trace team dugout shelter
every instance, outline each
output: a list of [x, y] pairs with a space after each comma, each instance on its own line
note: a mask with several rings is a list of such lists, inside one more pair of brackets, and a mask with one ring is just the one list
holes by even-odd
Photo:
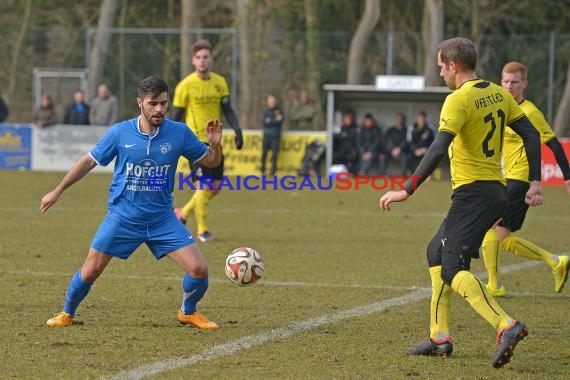
[[[406, 117], [406, 123], [409, 128], [414, 124], [417, 114], [421, 111], [425, 111], [428, 119], [436, 132], [439, 125], [440, 110], [446, 97], [451, 91], [446, 87], [425, 87], [423, 77], [411, 76], [377, 76], [375, 85], [324, 84], [323, 88], [326, 96], [326, 121], [327, 135], [326, 166], [328, 171], [332, 164], [333, 140], [332, 136], [339, 131], [343, 113], [350, 110], [355, 113], [355, 122], [360, 126], [365, 114], [371, 113], [385, 133], [393, 125], [396, 114], [401, 111]], [[448, 164], [443, 160], [441, 173], [442, 177], [448, 177]]]

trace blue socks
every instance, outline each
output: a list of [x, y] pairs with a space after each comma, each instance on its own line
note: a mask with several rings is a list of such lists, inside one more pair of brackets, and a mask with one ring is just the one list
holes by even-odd
[[[208, 287], [208, 278], [195, 278], [185, 273], [183, 284], [184, 296], [181, 310], [185, 314], [191, 314], [197, 311], [196, 304], [202, 299]], [[72, 316], [75, 316], [77, 308], [81, 302], [87, 295], [91, 288], [92, 284], [83, 280], [80, 275], [80, 271], [77, 271], [71, 280], [67, 289], [66, 295], [66, 299], [64, 307], [64, 311]]]
[[192, 277], [186, 273], [184, 277], [183, 284], [183, 289], [184, 293], [182, 305], [181, 309], [183, 314], [191, 314], [197, 311], [197, 307], [196, 306], [197, 302], [201, 300], [205, 293], [208, 287], [208, 278], [196, 278]]
[[92, 284], [87, 282], [82, 279], [80, 275], [79, 269], [75, 274], [71, 280], [66, 293], [66, 299], [64, 307], [64, 311], [72, 316], [75, 316], [76, 310], [80, 303], [86, 296], [91, 288]]

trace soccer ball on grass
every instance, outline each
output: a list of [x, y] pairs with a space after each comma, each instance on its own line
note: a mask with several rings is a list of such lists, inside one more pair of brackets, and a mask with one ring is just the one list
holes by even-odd
[[264, 275], [264, 265], [263, 260], [260, 254], [252, 248], [244, 247], [240, 247], [231, 252], [228, 256], [225, 263], [225, 270], [226, 274], [231, 281], [240, 286], [245, 286], [254, 284]]

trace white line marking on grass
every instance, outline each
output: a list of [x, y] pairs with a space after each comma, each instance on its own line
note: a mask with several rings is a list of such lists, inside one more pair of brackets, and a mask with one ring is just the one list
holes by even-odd
[[[415, 286], [372, 285], [354, 284], [343, 284], [318, 283], [295, 281], [275, 281], [265, 280], [259, 285], [266, 286], [285, 287], [289, 286], [294, 287], [352, 289], [373, 289], [406, 290], [411, 291], [418, 290], [429, 290], [429, 287]], [[105, 278], [143, 280], [162, 281], [181, 281], [183, 277], [169, 276], [152, 276], [130, 275], [113, 275], [105, 274]], [[1, 273], [16, 275], [22, 274], [27, 275], [53, 277], [70, 277], [71, 273], [41, 271], [19, 270], [0, 270]], [[507, 295], [518, 297], [535, 297], [558, 298], [570, 298], [570, 295], [566, 294], [526, 292], [513, 292], [509, 291]], [[502, 268], [502, 273], [506, 274], [512, 272], [540, 265], [533, 261], [509, 266]], [[225, 279], [219, 279], [210, 277], [209, 281], [213, 283], [231, 284]], [[483, 280], [487, 278], [487, 273], [481, 272], [476, 275]]]
[[[276, 281], [264, 280], [258, 284], [265, 286], [288, 287], [286, 286], [297, 287], [334, 288], [349, 289], [378, 289], [401, 290], [407, 290], [411, 291], [421, 289], [430, 289], [426, 287], [414, 286], [373, 285], [353, 284], [346, 284], [314, 283], [295, 281]], [[104, 278], [121, 279], [147, 280], [158, 281], [182, 281], [182, 274], [178, 277], [174, 276], [152, 276], [130, 275], [120, 275], [104, 274]], [[71, 277], [73, 273], [49, 272], [22, 270], [0, 270], [0, 273], [18, 275], [22, 274], [27, 275], [51, 277]], [[229, 280], [209, 277], [209, 283], [221, 283], [230, 285]]]
[[[103, 379], [115, 380], [124, 379], [139, 379], [175, 369], [190, 366], [198, 362], [213, 360], [222, 357], [229, 356], [239, 351], [261, 345], [267, 342], [290, 337], [327, 324], [339, 322], [351, 318], [379, 312], [395, 306], [401, 306], [431, 297], [430, 289], [422, 288], [412, 291], [410, 294], [356, 307], [333, 314], [319, 317], [304, 321], [294, 323], [284, 327], [274, 329], [257, 335], [249, 336], [227, 342], [213, 347], [188, 358], [174, 358], [143, 365], [131, 370], [121, 372]], [[524, 263], [507, 266], [502, 268], [502, 273], [508, 273], [536, 266], [538, 262], [524, 262]], [[483, 278], [482, 274], [477, 274], [479, 278]]]
[[[378, 289], [401, 290], [409, 290], [409, 291], [430, 289], [429, 287], [415, 286], [374, 285], [352, 284], [340, 284], [318, 283], [295, 281], [278, 281], [264, 280], [258, 285], [281, 287], [279, 286], [304, 287], [350, 289]], [[182, 276], [152, 276], [130, 275], [118, 275], [105, 273], [103, 278], [163, 281], [182, 281]], [[45, 271], [17, 270], [0, 270], [0, 273], [19, 275], [18, 274], [52, 277], [71, 277], [72, 273], [55, 272]], [[539, 265], [539, 261], [526, 261], [519, 263], [503, 267], [501, 271], [504, 274], [521, 270]], [[227, 279], [211, 278], [208, 280], [212, 283], [218, 283], [229, 284]], [[486, 271], [475, 274], [481, 279], [487, 279]], [[509, 293], [511, 294], [532, 295], [529, 293]]]
[[171, 359], [143, 365], [133, 370], [119, 373], [108, 378], [109, 379], [139, 379], [173, 369], [189, 366], [200, 361], [207, 361], [233, 354], [239, 351], [261, 345], [267, 342], [290, 337], [329, 323], [339, 322], [354, 317], [378, 312], [394, 306], [399, 306], [427, 298], [431, 293], [427, 291], [423, 290], [413, 292], [407, 295], [390, 299], [367, 305], [359, 306], [337, 313], [291, 324], [287, 326], [271, 330], [261, 334], [252, 336], [248, 336], [212, 347], [200, 354], [194, 355], [188, 358], [181, 358]]

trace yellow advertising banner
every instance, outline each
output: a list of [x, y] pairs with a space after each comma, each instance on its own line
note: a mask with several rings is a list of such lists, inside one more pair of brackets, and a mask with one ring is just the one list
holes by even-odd
[[[222, 146], [224, 157], [224, 174], [229, 176], [242, 175], [260, 175], [263, 135], [261, 130], [256, 130], [252, 131], [244, 130], [243, 134], [244, 142], [242, 150], [237, 150], [234, 143], [235, 135], [232, 130], [224, 130], [222, 142]], [[296, 175], [302, 163], [307, 146], [314, 141], [319, 141], [326, 142], [326, 132], [284, 131], [281, 137], [280, 150], [278, 155], [277, 168], [277, 175]], [[189, 165], [187, 159], [181, 158], [178, 167], [178, 171], [182, 172], [186, 175], [190, 173]], [[272, 152], [269, 151], [266, 162], [266, 167], [270, 168], [271, 156]]]

